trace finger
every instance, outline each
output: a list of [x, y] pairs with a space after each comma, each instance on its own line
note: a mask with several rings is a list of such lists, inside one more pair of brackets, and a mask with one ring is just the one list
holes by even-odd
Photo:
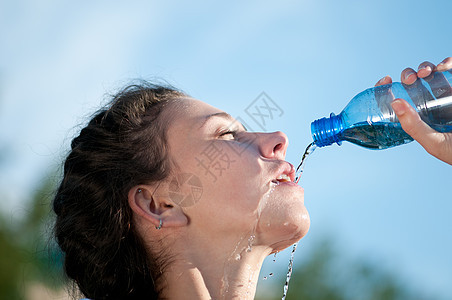
[[386, 76], [382, 78], [375, 84], [375, 86], [379, 86], [389, 84], [393, 83], [392, 82], [392, 78], [390, 76]]
[[431, 75], [423, 79], [427, 82], [435, 98], [440, 98], [452, 96], [452, 88], [443, 73], [439, 72], [434, 72], [436, 73], [429, 74]]
[[413, 84], [417, 79], [417, 73], [411, 68], [407, 68], [403, 70], [401, 74], [401, 79], [402, 83], [409, 85]]
[[411, 101], [412, 104], [415, 105], [421, 104], [434, 98], [430, 92], [423, 84], [420, 79], [418, 81], [417, 73], [411, 68], [407, 68], [402, 71], [401, 76], [401, 80], [404, 85], [404, 87], [410, 98], [405, 100]]
[[422, 121], [420, 117], [417, 113], [412, 106], [402, 99], [395, 99], [391, 104], [393, 109], [397, 116], [404, 131], [417, 141], [431, 154], [435, 156], [439, 153], [436, 152], [440, 151], [438, 146], [443, 142], [443, 135], [433, 129], [424, 122]]
[[424, 78], [430, 75], [431, 73], [436, 71], [436, 67], [433, 63], [426, 61], [419, 65], [417, 74], [419, 78]]
[[446, 57], [442, 62], [438, 64], [437, 69], [437, 71], [442, 72], [447, 70], [451, 70], [452, 68], [452, 57]]
[[[452, 95], [452, 89], [448, 81], [442, 72], [435, 72], [439, 70], [432, 63], [428, 62], [424, 62], [419, 65], [418, 77], [423, 78], [429, 85], [434, 97], [437, 98], [448, 97]], [[452, 68], [452, 58], [450, 57], [444, 59], [440, 64], [442, 69], [448, 67]]]

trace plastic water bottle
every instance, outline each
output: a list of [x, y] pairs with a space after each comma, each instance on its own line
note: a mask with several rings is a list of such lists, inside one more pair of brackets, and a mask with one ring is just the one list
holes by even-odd
[[414, 107], [421, 117], [421, 119], [434, 129], [441, 132], [452, 132], [452, 71], [434, 73], [423, 79], [418, 79], [413, 85], [408, 85], [398, 82], [368, 89], [356, 95], [339, 115], [331, 113], [329, 118], [321, 118], [311, 123], [311, 131], [314, 142], [318, 147], [328, 146], [334, 143], [341, 145], [342, 141], [347, 141], [371, 149], [384, 149], [404, 144], [414, 140], [404, 132], [391, 106], [391, 102], [396, 98], [403, 98]]

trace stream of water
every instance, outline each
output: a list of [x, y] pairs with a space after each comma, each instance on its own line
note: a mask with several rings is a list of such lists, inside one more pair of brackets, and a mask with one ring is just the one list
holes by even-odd
[[[300, 179], [306, 162], [306, 160], [311, 153], [315, 150], [317, 146], [313, 143], [312, 143], [307, 146], [307, 147], [302, 157], [301, 161], [296, 170], [296, 177], [294, 181], [298, 184], [298, 183]], [[282, 300], [285, 300], [287, 295], [289, 284], [291, 277], [293, 269], [293, 267], [294, 255], [297, 248], [298, 243], [294, 243], [289, 262], [287, 275], [286, 276], [286, 281], [283, 289], [283, 293]]]

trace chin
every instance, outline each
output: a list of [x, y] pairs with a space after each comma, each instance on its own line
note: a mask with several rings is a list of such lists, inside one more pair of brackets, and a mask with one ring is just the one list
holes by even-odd
[[290, 205], [287, 203], [283, 204], [284, 207], [275, 207], [269, 210], [273, 212], [265, 215], [271, 218], [265, 223], [266, 218], [262, 218], [260, 223], [259, 230], [261, 234], [263, 243], [270, 245], [274, 252], [281, 251], [302, 239], [308, 232], [310, 225], [310, 220], [308, 212], [300, 200]]
[[310, 226], [310, 220], [308, 212], [304, 209], [304, 213], [300, 213], [297, 217], [290, 220], [284, 223], [280, 233], [280, 237], [286, 237], [283, 239], [281, 239], [274, 244], [273, 245], [274, 252], [281, 251], [299, 241], [306, 235], [309, 230]]

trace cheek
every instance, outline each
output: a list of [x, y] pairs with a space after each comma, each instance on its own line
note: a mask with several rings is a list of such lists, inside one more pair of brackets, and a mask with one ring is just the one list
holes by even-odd
[[229, 169], [225, 171], [223, 175], [219, 180], [221, 183], [221, 190], [233, 204], [247, 212], [256, 212], [260, 202], [269, 189], [269, 185], [265, 183], [263, 167], [259, 163], [258, 159], [255, 157], [246, 156], [243, 152], [242, 155], [237, 157], [235, 162], [231, 165]]
[[[202, 189], [202, 195], [198, 202], [205, 202], [209, 205], [215, 203], [217, 209], [230, 212], [239, 212], [242, 214], [254, 214], [262, 197], [268, 190], [268, 184], [265, 183], [264, 169], [259, 159], [259, 155], [252, 147], [252, 145], [244, 145], [236, 143], [228, 143], [217, 142], [215, 143], [208, 143], [196, 149], [185, 149], [181, 152], [177, 153], [179, 158], [176, 162], [178, 166], [178, 172], [184, 177], [198, 178], [198, 183], [194, 190], [198, 190], [200, 185]], [[189, 194], [193, 191], [192, 186], [184, 186], [180, 188], [181, 194]], [[187, 203], [198, 203], [194, 200], [188, 199]], [[176, 182], [172, 185], [177, 188]], [[195, 195], [190, 198], [196, 199]]]

